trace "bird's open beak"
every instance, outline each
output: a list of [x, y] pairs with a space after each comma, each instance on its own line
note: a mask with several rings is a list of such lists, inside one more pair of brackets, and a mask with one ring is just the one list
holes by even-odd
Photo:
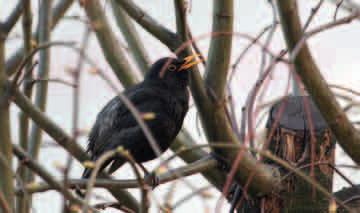
[[177, 70], [180, 71], [185, 70], [191, 68], [193, 66], [198, 64], [202, 62], [203, 60], [198, 57], [201, 55], [197, 54], [193, 54], [195, 55], [191, 55], [184, 58], [184, 62], [180, 68]]

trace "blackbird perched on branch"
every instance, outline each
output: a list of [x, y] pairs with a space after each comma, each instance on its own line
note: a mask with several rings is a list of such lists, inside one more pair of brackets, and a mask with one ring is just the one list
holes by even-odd
[[[151, 113], [152, 117], [144, 120], [162, 153], [168, 149], [171, 143], [176, 137], [182, 126], [184, 118], [188, 110], [188, 102], [189, 96], [187, 87], [189, 79], [189, 74], [188, 70], [194, 65], [200, 62], [196, 60], [196, 55], [186, 57], [184, 60], [173, 58], [164, 58], [160, 59], [153, 64], [142, 82], [127, 89], [123, 92], [124, 96], [133, 104], [140, 113]], [[91, 156], [92, 160], [95, 161], [105, 152], [116, 149], [120, 146], [129, 152], [138, 164], [144, 162], [157, 158], [157, 156], [142, 129], [131, 112], [120, 99], [119, 95], [110, 101], [101, 111], [98, 115], [95, 123], [90, 133], [87, 151]], [[110, 160], [103, 165], [101, 169], [102, 170], [109, 166], [108, 172], [111, 174], [126, 162], [124, 158], [118, 156]], [[89, 178], [92, 170], [90, 168], [86, 168], [83, 173], [82, 178]]]

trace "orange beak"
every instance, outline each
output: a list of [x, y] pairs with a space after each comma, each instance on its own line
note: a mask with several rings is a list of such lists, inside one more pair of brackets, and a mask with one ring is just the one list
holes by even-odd
[[180, 68], [177, 70], [180, 71], [185, 70], [191, 68], [191, 67], [196, 65], [202, 62], [203, 60], [198, 57], [201, 55], [197, 54], [193, 54], [195, 55], [191, 55], [184, 58], [184, 62]]

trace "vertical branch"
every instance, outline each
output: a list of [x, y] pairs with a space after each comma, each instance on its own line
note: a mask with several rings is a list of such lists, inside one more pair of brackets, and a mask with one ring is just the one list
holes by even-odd
[[184, 42], [188, 40], [188, 31], [186, 13], [185, 1], [183, 0], [174, 0], [175, 9], [176, 17], [176, 21], [177, 33], [181, 40]]
[[98, 0], [93, 0], [91, 1], [84, 1], [82, 4], [96, 34], [99, 43], [102, 49], [107, 61], [112, 68], [118, 78], [124, 86], [128, 86], [138, 81], [133, 71], [133, 70], [127, 60], [124, 52], [118, 44], [118, 42], [108, 22], [100, 4]]
[[206, 84], [220, 101], [224, 95], [224, 89], [226, 84], [228, 69], [229, 71], [230, 59], [231, 59], [232, 35], [230, 34], [233, 30], [233, 14], [234, 16], [233, 0], [215, 0], [213, 7], [213, 27], [212, 32], [215, 33], [221, 32], [222, 33], [228, 33], [222, 36], [212, 38], [211, 41], [208, 58], [208, 63], [206, 71], [206, 78], [205, 80]]
[[8, 94], [7, 85], [7, 76], [4, 68], [5, 64], [5, 42], [7, 33], [3, 30], [3, 26], [0, 22], [0, 128], [0, 155], [5, 157], [4, 163], [0, 163], [0, 169], [1, 173], [0, 178], [0, 190], [3, 194], [6, 201], [12, 208], [13, 204], [14, 189], [13, 186], [13, 177], [11, 171], [7, 168], [12, 168], [12, 147], [10, 132], [10, 118]]
[[[202, 122], [209, 141], [214, 142], [221, 142], [238, 143], [237, 139], [232, 130], [227, 119], [220, 97], [218, 102], [212, 100], [208, 94], [199, 72], [196, 68], [190, 71], [191, 75], [190, 87], [197, 107], [200, 114]], [[116, 3], [122, 6], [129, 16], [131, 17], [146, 30], [167, 46], [170, 50], [175, 51], [185, 46], [180, 45], [185, 41], [180, 39], [178, 34], [173, 33], [155, 20], [135, 4], [128, 0], [116, 0]], [[263, 165], [258, 165], [254, 159], [246, 153], [241, 156], [243, 157], [238, 168], [237, 177], [241, 182], [245, 183], [250, 174], [256, 174], [251, 186], [251, 190], [258, 192], [267, 192], [271, 191], [277, 182], [276, 177], [271, 169]], [[232, 20], [232, 1], [227, 0], [223, 1], [218, 0], [217, 4], [224, 6], [213, 10], [217, 11], [214, 15], [214, 19], [219, 19], [218, 21], [222, 23], [227, 21], [221, 19], [230, 19], [231, 24], [225, 23], [225, 28], [218, 23], [213, 27], [215, 31], [222, 31], [214, 34], [218, 37], [216, 34], [220, 34], [220, 39], [214, 43], [213, 51], [217, 51], [219, 55], [223, 54], [222, 41], [229, 47], [226, 51], [229, 51], [227, 60], [219, 62], [220, 64], [213, 63], [220, 69], [211, 69], [211, 72], [219, 71], [210, 82], [217, 83], [216, 75], [225, 75], [224, 85], [225, 87], [227, 71], [221, 70], [222, 63], [227, 63], [225, 67], [229, 67], [231, 44]], [[181, 15], [177, 17], [178, 33], [187, 32], [180, 29], [185, 29], [186, 23], [182, 15], [181, 4], [176, 3], [177, 15]], [[222, 153], [220, 148], [219, 151], [229, 163], [235, 160], [238, 152], [235, 150], [222, 151]], [[184, 52], [184, 54], [191, 54], [192, 52]], [[221, 95], [224, 89], [223, 87], [220, 91]], [[223, 14], [218, 12], [230, 12]], [[210, 91], [215, 88], [210, 87]], [[186, 39], [186, 36], [181, 36]], [[220, 49], [214, 49], [215, 47]]]
[[[79, 55], [76, 67], [74, 70], [73, 75], [73, 83], [75, 86], [73, 90], [73, 100], [72, 123], [72, 136], [74, 141], [77, 142], [77, 141], [79, 134], [79, 127], [78, 123], [79, 123], [80, 101], [80, 91], [81, 73], [83, 68], [84, 62], [85, 52], [87, 49], [91, 32], [91, 30], [88, 26], [84, 26], [86, 27], [81, 44], [80, 49]], [[67, 161], [63, 176], [64, 176], [64, 187], [68, 189], [68, 183], [69, 173], [72, 165], [73, 159], [73, 158], [70, 153], [69, 155], [68, 153]], [[68, 211], [66, 203], [66, 202], [65, 198], [63, 204], [64, 213]]]
[[49, 173], [32, 158], [23, 150], [19, 147], [15, 145], [12, 148], [12, 149], [14, 153], [20, 161], [24, 162], [24, 164], [37, 174], [45, 181], [50, 185], [51, 185], [67, 199], [72, 203], [69, 204], [74, 203], [80, 205], [88, 205], [81, 200], [74, 196], [71, 192], [71, 191], [63, 187], [60, 182], [59, 182]]
[[[338, 141], [338, 142], [344, 150], [356, 163], [360, 164], [360, 134], [351, 123], [337, 101], [326, 82], [312, 57], [308, 46], [305, 44], [299, 51], [293, 61], [297, 72], [308, 91], [327, 122]], [[303, 34], [296, 1], [294, 0], [278, 0], [278, 6], [283, 30], [289, 50], [295, 51], [298, 42], [302, 41]]]
[[[39, 35], [38, 39], [39, 43], [45, 43], [50, 41], [51, 18], [52, 16], [51, 12], [51, 8], [52, 0], [44, 0], [40, 6], [39, 21], [38, 30], [39, 28]], [[39, 51], [39, 63], [38, 78], [43, 79], [49, 79], [50, 59], [50, 48], [46, 48]], [[35, 123], [31, 131], [29, 146], [29, 150], [34, 159], [37, 159], [38, 157], [42, 137], [42, 133], [39, 127]], [[36, 89], [35, 104], [41, 111], [45, 111], [47, 98], [48, 86], [48, 82], [44, 82], [36, 85]]]
[[[33, 42], [32, 33], [32, 20], [31, 1], [27, 0], [23, 2], [23, 14], [22, 23], [23, 31], [24, 51], [25, 55], [29, 55], [32, 50], [32, 40]], [[26, 151], [28, 151], [29, 121], [28, 116], [22, 111], [19, 118], [19, 136], [20, 146]], [[25, 95], [30, 99], [32, 95], [32, 82], [31, 84], [32, 76], [32, 59], [30, 58], [28, 63], [26, 64], [25, 79], [23, 90]], [[19, 197], [17, 204], [17, 212], [22, 213], [26, 213], [30, 211], [30, 204], [26, 193], [23, 197]], [[24, 166], [20, 164], [19, 167], [19, 173], [22, 181], [26, 183], [26, 179], [28, 170]]]
[[[53, 16], [52, 17], [51, 25], [51, 29], [54, 29], [59, 22], [59, 21], [70, 7], [74, 1], [75, 0], [60, 0], [55, 6], [52, 11]], [[24, 53], [24, 48], [20, 48], [8, 59], [7, 60], [5, 66], [6, 73], [10, 76], [11, 75], [16, 71], [24, 56], [25, 52]], [[37, 38], [39, 34], [38, 30], [33, 34], [33, 38]]]
[[131, 54], [132, 54], [138, 66], [143, 73], [147, 71], [149, 69], [150, 61], [149, 57], [144, 47], [144, 44], [139, 36], [137, 31], [133, 22], [118, 4], [116, 4], [114, 0], [111, 1], [111, 2], [114, 15], [115, 15], [115, 19], [118, 26], [126, 40], [131, 50]]

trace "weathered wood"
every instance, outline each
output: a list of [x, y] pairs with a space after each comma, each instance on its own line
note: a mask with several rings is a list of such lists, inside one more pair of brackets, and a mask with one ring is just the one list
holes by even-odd
[[[274, 105], [271, 109], [267, 125], [268, 135], [274, 130], [269, 146], [269, 150], [277, 156], [287, 161], [295, 167], [300, 169], [306, 174], [312, 177], [330, 192], [332, 191], [333, 170], [328, 166], [334, 164], [335, 139], [327, 125], [321, 114], [309, 96], [291, 96], [285, 98]], [[280, 169], [283, 176], [283, 185], [285, 190], [277, 195], [271, 195], [269, 199], [265, 198], [264, 205], [266, 212], [327, 212], [329, 208], [329, 199], [322, 194], [317, 192], [315, 188], [302, 179], [284, 169]], [[266, 161], [267, 163], [276, 164], [276, 162]]]

